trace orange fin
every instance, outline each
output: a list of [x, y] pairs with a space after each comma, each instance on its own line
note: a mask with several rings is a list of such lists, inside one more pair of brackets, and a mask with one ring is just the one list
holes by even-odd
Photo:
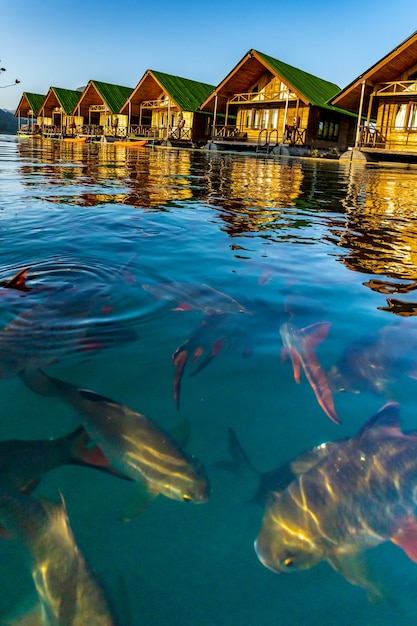
[[179, 409], [180, 403], [180, 395], [181, 381], [183, 376], [184, 370], [188, 360], [189, 356], [187, 351], [182, 347], [177, 349], [172, 358], [175, 366], [175, 369], [173, 385], [173, 392], [174, 400], [176, 401], [177, 409]]
[[185, 302], [181, 303], [179, 303], [178, 306], [172, 309], [174, 311], [189, 311], [193, 310], [194, 307], [191, 305]]
[[417, 518], [411, 514], [391, 538], [391, 541], [403, 549], [404, 551], [411, 560], [417, 563]]
[[290, 355], [291, 361], [293, 366], [294, 378], [295, 380], [299, 385], [300, 381], [300, 369], [301, 359], [298, 353], [295, 349], [289, 347], [288, 351]]
[[7, 282], [4, 286], [6, 288], [10, 288], [22, 291], [29, 291], [30, 289], [26, 283], [26, 276], [29, 268], [25, 268], [21, 270]]

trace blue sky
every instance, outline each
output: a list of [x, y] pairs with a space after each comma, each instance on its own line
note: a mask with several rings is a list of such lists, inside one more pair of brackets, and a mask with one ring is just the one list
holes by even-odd
[[0, 87], [19, 78], [22, 82], [15, 87], [0, 89], [0, 108], [15, 109], [23, 91], [46, 94], [51, 85], [73, 89], [85, 85], [91, 79], [135, 87], [147, 69], [153, 69], [216, 85], [229, 73], [249, 49], [253, 48], [344, 87], [406, 38], [417, 29], [417, 6], [414, 0], [374, 0], [337, 3], [329, 0], [286, 2], [279, 0], [235, 0], [231, 2], [216, 0], [204, 3], [185, 0], [175, 3], [164, 0], [145, 3], [139, 1], [73, 0], [67, 3], [54, 0], [38, 0], [34, 5], [5, 0], [1, 13], [0, 64], [8, 72], [0, 74]]

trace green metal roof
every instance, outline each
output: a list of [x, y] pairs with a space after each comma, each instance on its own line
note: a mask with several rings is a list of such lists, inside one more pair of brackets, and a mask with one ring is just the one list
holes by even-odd
[[63, 88], [51, 87], [51, 91], [52, 90], [64, 112], [68, 115], [71, 115], [72, 111], [73, 111], [82, 95], [82, 92]]
[[151, 73], [167, 93], [177, 104], [181, 110], [191, 112], [197, 112], [200, 104], [208, 97], [215, 87], [212, 85], [156, 71], [150, 70]]
[[93, 81], [92, 79], [91, 83], [95, 88], [103, 100], [107, 108], [113, 113], [119, 113], [125, 103], [132, 93], [133, 92], [133, 88], [116, 85], [98, 81]]
[[33, 112], [34, 116], [36, 117], [39, 112], [44, 101], [46, 96], [44, 95], [26, 92], [24, 92], [22, 97], [26, 97], [30, 107]]
[[255, 51], [259, 56], [274, 72], [280, 76], [312, 105], [321, 107], [325, 106], [327, 108], [327, 102], [332, 98], [340, 91], [340, 87], [335, 84], [317, 77], [313, 75], [271, 57], [258, 51]]

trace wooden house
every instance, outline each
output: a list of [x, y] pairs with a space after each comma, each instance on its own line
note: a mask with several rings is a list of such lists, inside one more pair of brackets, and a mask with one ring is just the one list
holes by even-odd
[[200, 110], [212, 113], [211, 141], [207, 148], [224, 148], [236, 146], [260, 149], [277, 152], [282, 146], [321, 151], [346, 150], [350, 135], [354, 133], [355, 121], [353, 114], [330, 104], [329, 100], [339, 92], [340, 88], [335, 84], [320, 78], [252, 49], [242, 59], [201, 105]]
[[109, 137], [126, 137], [127, 132], [128, 116], [121, 113], [122, 107], [133, 91], [133, 88], [116, 85], [98, 81], [90, 80], [83, 92], [71, 114], [76, 117], [78, 126], [80, 126], [80, 134], [88, 136], [96, 136], [104, 138]]
[[417, 160], [417, 31], [357, 78], [332, 99], [332, 104], [346, 108], [357, 113], [360, 121], [357, 125], [355, 142], [351, 144], [369, 160], [382, 159]]
[[199, 142], [205, 142], [209, 136], [210, 128], [209, 115], [205, 112], [200, 111], [199, 106], [213, 90], [215, 86], [189, 79], [180, 77], [149, 69], [144, 74], [141, 80], [126, 101], [121, 111], [128, 118], [129, 134], [139, 137], [146, 137], [172, 144], [179, 142], [183, 144]]
[[23, 134], [27, 133], [32, 134], [37, 134], [39, 131], [39, 126], [37, 121], [37, 117], [40, 109], [45, 98], [45, 95], [26, 92], [23, 92], [20, 101], [14, 115], [18, 118], [18, 134]]
[[43, 136], [51, 136], [62, 137], [75, 135], [76, 132], [77, 120], [72, 113], [82, 94], [80, 91], [55, 87], [51, 87], [40, 108], [38, 116], [38, 123], [41, 128]]

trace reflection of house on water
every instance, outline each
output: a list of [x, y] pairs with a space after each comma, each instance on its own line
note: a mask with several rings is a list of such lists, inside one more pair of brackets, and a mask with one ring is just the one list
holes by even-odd
[[329, 238], [341, 248], [340, 260], [350, 268], [363, 273], [390, 276], [397, 279], [417, 280], [417, 225], [415, 225], [415, 174], [413, 170], [378, 168], [364, 168], [357, 164], [346, 165], [347, 184], [345, 197], [341, 202], [344, 209], [343, 220], [337, 220], [329, 226], [330, 233]]

